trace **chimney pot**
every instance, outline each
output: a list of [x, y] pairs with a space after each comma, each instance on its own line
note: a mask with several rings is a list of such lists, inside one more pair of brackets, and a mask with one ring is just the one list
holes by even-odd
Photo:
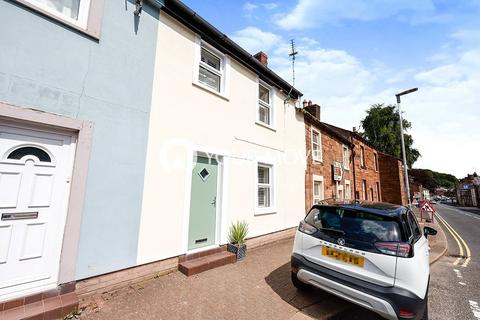
[[355, 127], [354, 126], [352, 131], [354, 132], [357, 132], [357, 128]]
[[321, 121], [320, 115], [321, 113], [321, 108], [318, 104], [314, 104], [310, 99], [307, 103], [307, 101], [304, 101], [304, 106], [308, 112], [309, 113], [313, 116], [319, 121]]
[[303, 103], [303, 107], [306, 108], [308, 104], [307, 100], [304, 100]]
[[254, 59], [255, 58], [266, 67], [268, 66], [268, 58], [267, 54], [262, 51], [261, 51], [254, 55]]

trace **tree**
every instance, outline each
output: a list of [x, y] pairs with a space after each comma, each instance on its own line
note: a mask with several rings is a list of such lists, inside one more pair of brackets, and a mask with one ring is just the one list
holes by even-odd
[[426, 188], [433, 192], [437, 188], [442, 187], [448, 189], [456, 189], [459, 183], [458, 179], [454, 176], [450, 174], [442, 173], [434, 171], [427, 169], [411, 169], [409, 172], [410, 176], [416, 181], [422, 184], [424, 188]]
[[[391, 105], [386, 106], [383, 104], [373, 104], [367, 112], [367, 116], [360, 122], [364, 131], [360, 134], [378, 150], [387, 154], [402, 158], [401, 148], [400, 127], [400, 118], [395, 106]], [[419, 151], [412, 147], [413, 143], [413, 137], [409, 134], [404, 135], [407, 163], [410, 169], [421, 155]], [[405, 119], [403, 119], [403, 123], [404, 131], [407, 132], [411, 127], [411, 123]]]

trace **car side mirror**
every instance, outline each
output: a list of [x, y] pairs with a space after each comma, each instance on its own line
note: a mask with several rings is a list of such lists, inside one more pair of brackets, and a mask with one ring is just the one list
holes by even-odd
[[432, 236], [436, 235], [438, 231], [433, 228], [425, 226], [424, 229], [424, 235], [426, 238], [431, 235]]

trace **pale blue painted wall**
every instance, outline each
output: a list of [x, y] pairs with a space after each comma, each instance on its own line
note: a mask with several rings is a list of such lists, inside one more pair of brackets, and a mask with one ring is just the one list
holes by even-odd
[[93, 121], [95, 126], [81, 231], [77, 268], [76, 274], [79, 279], [128, 267], [135, 265], [141, 208], [144, 171], [158, 22], [158, 10], [150, 6], [141, 15], [136, 34], [132, 3], [120, 0], [106, 0], [100, 38], [98, 42], [17, 4], [13, 1], [0, 0], [0, 101], [23, 107], [28, 107], [76, 118]]

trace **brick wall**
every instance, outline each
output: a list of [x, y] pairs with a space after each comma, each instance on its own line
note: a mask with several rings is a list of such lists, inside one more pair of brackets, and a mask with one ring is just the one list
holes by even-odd
[[[306, 134], [305, 134], [307, 150], [307, 167], [305, 179], [305, 195], [306, 193], [305, 206], [307, 212], [310, 209], [313, 203], [313, 181], [314, 175], [323, 176], [324, 192], [324, 199], [333, 198], [336, 196], [336, 182], [333, 181], [332, 166], [335, 160], [343, 164], [343, 146], [347, 144], [331, 133], [317, 125], [307, 117], [305, 117], [305, 126]], [[312, 127], [321, 133], [321, 138], [323, 161], [321, 162], [313, 160], [312, 155], [312, 143], [311, 139]], [[338, 184], [343, 185], [343, 191], [345, 194], [345, 180], [349, 180], [351, 192], [350, 199], [353, 199], [353, 184], [352, 165], [350, 159], [350, 165], [349, 170], [345, 170], [342, 179]], [[349, 147], [349, 153], [351, 158], [352, 152]]]
[[404, 176], [403, 163], [399, 159], [385, 154], [379, 153], [379, 163], [382, 201], [400, 205], [406, 205], [407, 201], [405, 191]]
[[[377, 192], [377, 183], [379, 191], [382, 188], [379, 171], [379, 164], [376, 170], [375, 160], [375, 156], [378, 156], [378, 152], [353, 134], [353, 140], [355, 153], [354, 164], [355, 166], [356, 190], [359, 196], [359, 200], [364, 200], [363, 195], [363, 182], [365, 179], [366, 185], [366, 201], [373, 201], [377, 202], [382, 201], [381, 192]], [[364, 147], [365, 162], [363, 167], [361, 164], [361, 148]], [[373, 200], [372, 197], [372, 192], [373, 194]]]

